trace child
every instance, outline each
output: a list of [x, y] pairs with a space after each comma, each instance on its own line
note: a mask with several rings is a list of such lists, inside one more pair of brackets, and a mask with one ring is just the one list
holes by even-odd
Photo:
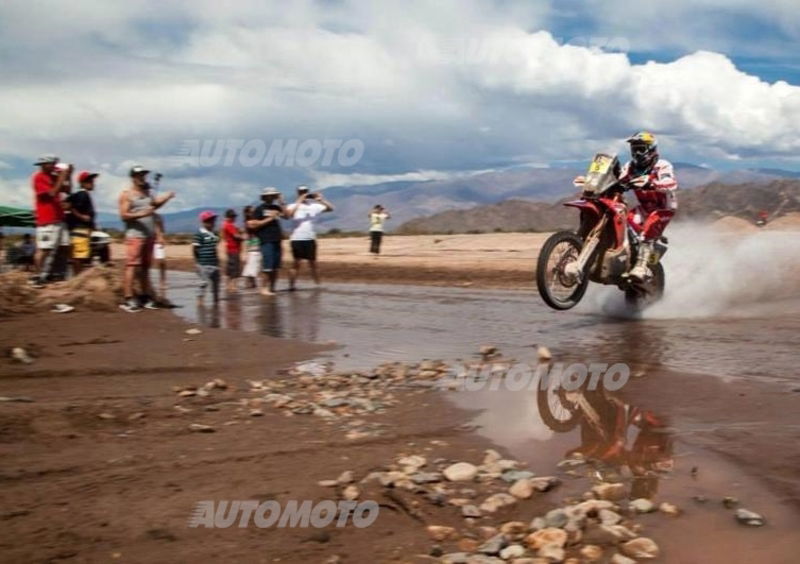
[[257, 288], [257, 280], [261, 270], [262, 258], [259, 240], [253, 231], [246, 227], [246, 222], [253, 218], [254, 206], [246, 206], [243, 211], [247, 244], [246, 260], [242, 275], [246, 280], [247, 288]]
[[202, 225], [194, 237], [193, 248], [197, 269], [201, 282], [198, 292], [198, 302], [205, 298], [206, 289], [210, 283], [214, 305], [219, 302], [220, 273], [217, 249], [220, 238], [214, 231], [215, 223], [217, 216], [213, 211], [202, 211], [198, 217]]
[[236, 291], [236, 281], [240, 277], [242, 269], [241, 260], [241, 256], [242, 242], [245, 237], [235, 223], [237, 215], [233, 209], [228, 209], [225, 213], [225, 219], [222, 230], [222, 234], [225, 244], [227, 254], [226, 273], [227, 277], [226, 288], [229, 293]]

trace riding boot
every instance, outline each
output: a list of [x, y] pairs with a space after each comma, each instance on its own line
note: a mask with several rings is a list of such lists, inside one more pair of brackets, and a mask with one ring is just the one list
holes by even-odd
[[648, 264], [654, 252], [653, 243], [648, 241], [642, 241], [639, 246], [636, 265], [631, 270], [628, 275], [640, 282], [642, 282], [649, 277], [651, 273]]

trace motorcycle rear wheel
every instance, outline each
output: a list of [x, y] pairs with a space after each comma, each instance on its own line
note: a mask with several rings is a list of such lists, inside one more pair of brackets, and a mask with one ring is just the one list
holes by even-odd
[[537, 287], [540, 295], [547, 305], [556, 310], [568, 310], [579, 303], [586, 291], [588, 284], [588, 277], [584, 274], [580, 281], [570, 279], [563, 272], [564, 267], [568, 262], [577, 259], [583, 246], [583, 240], [573, 232], [564, 231], [556, 233], [549, 237], [543, 246], [537, 261], [536, 277]]
[[625, 289], [625, 299], [628, 306], [637, 312], [641, 311], [656, 302], [662, 297], [665, 286], [665, 273], [662, 264], [659, 262], [651, 267], [652, 277], [647, 281], [642, 289], [632, 288]]

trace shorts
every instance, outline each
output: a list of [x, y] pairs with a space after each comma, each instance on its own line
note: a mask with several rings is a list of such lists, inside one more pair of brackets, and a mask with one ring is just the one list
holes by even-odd
[[262, 258], [262, 272], [271, 272], [280, 269], [281, 265], [282, 251], [282, 242], [280, 241], [262, 243], [260, 247]]
[[166, 248], [164, 244], [159, 243], [155, 243], [153, 249], [153, 258], [156, 260], [166, 260]]
[[36, 227], [36, 248], [42, 250], [51, 250], [58, 246], [70, 246], [70, 238], [67, 226], [63, 223], [55, 223]]
[[76, 228], [71, 231], [72, 259], [87, 261], [91, 258], [91, 230], [88, 228]]
[[292, 255], [295, 260], [303, 260], [316, 261], [316, 249], [317, 247], [316, 240], [292, 240], [291, 245]]
[[227, 255], [226, 270], [226, 275], [231, 278], [236, 278], [240, 276], [242, 268], [240, 254], [238, 253], [230, 253], [230, 251]]
[[154, 245], [154, 238], [125, 238], [126, 254], [126, 266], [131, 267], [136, 267], [140, 266], [148, 270], [152, 262]]

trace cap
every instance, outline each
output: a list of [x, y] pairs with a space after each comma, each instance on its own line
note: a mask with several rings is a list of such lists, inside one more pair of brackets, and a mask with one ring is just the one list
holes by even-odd
[[280, 195], [280, 193], [276, 188], [272, 187], [267, 187], [262, 189], [261, 194], [262, 196], [271, 195]]
[[56, 155], [50, 154], [44, 154], [39, 157], [34, 164], [34, 166], [38, 166], [44, 164], [53, 164], [58, 163], [59, 159]]
[[216, 213], [212, 211], [207, 210], [202, 212], [199, 215], [199, 219], [202, 223], [206, 221], [217, 217]]
[[296, 189], [298, 193], [302, 193], [309, 192], [310, 190], [308, 186], [306, 185], [300, 185], [296, 187]]
[[130, 176], [132, 176], [142, 174], [146, 174], [150, 172], [150, 170], [146, 169], [143, 167], [139, 165], [134, 165], [130, 170]]
[[78, 182], [80, 183], [96, 178], [100, 174], [87, 171], [83, 171], [79, 173], [78, 178]]

